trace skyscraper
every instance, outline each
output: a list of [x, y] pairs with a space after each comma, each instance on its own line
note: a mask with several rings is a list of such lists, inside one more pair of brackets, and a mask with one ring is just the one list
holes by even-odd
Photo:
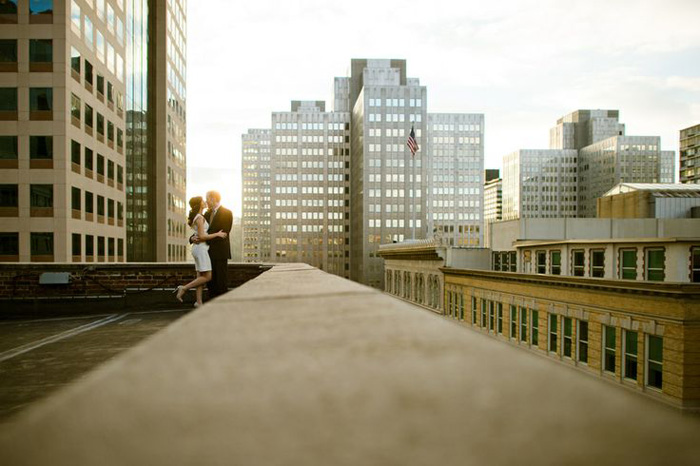
[[700, 183], [700, 124], [683, 129], [680, 133], [680, 183]]
[[0, 109], [0, 215], [7, 218], [0, 225], [0, 259], [12, 261], [124, 261], [126, 231], [124, 222], [126, 149], [125, 142], [126, 43], [125, 30], [128, 15], [124, 1], [51, 1], [8, 0], [0, 4]]
[[246, 134], [242, 135], [242, 234], [242, 260], [246, 262], [270, 261], [271, 238], [270, 234], [271, 222], [270, 213], [271, 209], [270, 154], [271, 131], [267, 129], [250, 129]]

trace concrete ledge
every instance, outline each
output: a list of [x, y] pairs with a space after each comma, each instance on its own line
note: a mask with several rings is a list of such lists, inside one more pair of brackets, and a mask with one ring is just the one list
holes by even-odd
[[0, 430], [0, 463], [13, 465], [234, 464], [548, 464], [695, 463], [700, 453], [698, 419], [681, 416], [665, 407], [495, 341], [390, 296], [303, 265], [280, 265], [189, 314], [158, 334], [87, 376], [83, 381], [34, 406]]

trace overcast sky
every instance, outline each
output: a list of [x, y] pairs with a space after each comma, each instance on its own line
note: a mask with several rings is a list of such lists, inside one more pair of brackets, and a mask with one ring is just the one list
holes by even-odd
[[332, 108], [333, 77], [348, 75], [351, 58], [406, 58], [409, 75], [428, 87], [428, 112], [485, 113], [485, 167], [500, 168], [503, 155], [518, 149], [548, 148], [549, 130], [559, 117], [578, 109], [618, 109], [628, 135], [659, 135], [662, 149], [678, 151], [680, 129], [700, 123], [700, 0], [471, 0], [451, 1], [375, 0], [333, 1], [327, 0], [273, 1], [189, 0], [188, 5], [187, 148], [188, 196], [203, 194], [207, 189], [220, 189], [225, 204], [241, 215], [241, 135], [251, 128], [270, 128], [271, 111], [288, 111], [291, 100], [327, 100], [326, 109]]

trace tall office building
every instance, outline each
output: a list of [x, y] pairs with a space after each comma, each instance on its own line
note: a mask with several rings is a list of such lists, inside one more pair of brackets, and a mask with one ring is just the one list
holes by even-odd
[[[0, 215], [16, 219], [0, 225], [0, 259], [28, 261], [84, 261], [163, 260], [185, 258], [184, 199], [184, 86], [181, 81], [171, 88], [178, 94], [173, 97], [161, 77], [167, 75], [168, 86], [178, 77], [184, 77], [184, 44], [178, 34], [184, 31], [184, 5], [182, 1], [159, 2], [143, 0], [10, 0], [0, 3], [0, 207]], [[168, 216], [159, 205], [172, 198], [181, 210]], [[182, 57], [163, 59], [166, 43]], [[158, 182], [169, 186], [165, 189], [156, 189]], [[133, 241], [141, 235], [149, 241]], [[168, 224], [172, 229], [169, 238], [166, 232]], [[156, 236], [157, 227], [164, 233]]]
[[351, 279], [374, 287], [383, 288], [383, 260], [377, 254], [379, 244], [426, 237], [426, 198], [428, 160], [424, 150], [413, 156], [405, 143], [412, 127], [419, 147], [424, 145], [427, 123], [427, 89], [415, 78], [406, 78], [406, 60], [382, 60], [352, 59], [349, 86], [349, 101], [352, 109], [351, 134], [351, 170], [352, 176], [351, 197]]
[[349, 239], [350, 235], [349, 219], [350, 185], [350, 137], [349, 112], [326, 112], [324, 101], [292, 101], [290, 112], [273, 112], [270, 151], [270, 256], [274, 262], [304, 262], [339, 276], [349, 277], [350, 269]]
[[0, 261], [124, 261], [126, 231], [124, 222], [126, 149], [125, 144], [125, 64], [126, 48], [125, 25], [128, 14], [123, 1], [50, 1], [9, 0], [0, 3], [0, 157], [0, 215], [6, 218], [0, 223]]
[[483, 220], [484, 212], [483, 197], [484, 175], [484, 116], [480, 114], [430, 114], [428, 116], [428, 136], [425, 143], [427, 159], [430, 160], [427, 198], [428, 210], [428, 231], [441, 238], [444, 243], [454, 246], [465, 246], [476, 247], [483, 246]]
[[127, 236], [128, 242], [127, 255], [129, 261], [154, 261], [161, 262], [186, 260], [189, 229], [186, 224], [186, 215], [189, 208], [186, 199], [186, 85], [186, 0], [170, 0], [163, 2], [152, 0], [127, 0], [127, 102]]
[[247, 133], [242, 135], [242, 237], [242, 260], [246, 262], [253, 262], [270, 261], [270, 236], [271, 221], [270, 214], [271, 209], [270, 154], [271, 131], [267, 129], [249, 129]]
[[700, 124], [681, 130], [680, 135], [680, 183], [700, 183]]
[[550, 130], [550, 149], [517, 151], [503, 158], [503, 219], [561, 217], [596, 217], [596, 199], [621, 182], [648, 183], [673, 183], [674, 165], [674, 152], [660, 150], [660, 138], [652, 136], [625, 136], [625, 125], [618, 122], [619, 110], [578, 110], [559, 119], [556, 126]]
[[484, 222], [485, 226], [490, 222], [498, 221], [502, 220], [502, 180], [498, 175], [494, 178], [488, 179], [488, 172], [487, 175], [487, 180], [484, 186]]

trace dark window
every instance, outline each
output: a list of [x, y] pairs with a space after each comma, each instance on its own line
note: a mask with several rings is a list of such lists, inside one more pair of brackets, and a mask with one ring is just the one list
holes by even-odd
[[571, 358], [572, 354], [573, 343], [572, 320], [570, 317], [563, 317], [563, 353], [565, 357]]
[[99, 195], [97, 197], [97, 212], [98, 216], [104, 216], [105, 212], [105, 205], [104, 207], [105, 202], [105, 198], [103, 196]]
[[32, 256], [49, 255], [53, 255], [54, 249], [54, 242], [53, 233], [50, 232], [46, 233], [30, 233], [30, 248]]
[[573, 250], [572, 253], [572, 258], [573, 276], [584, 276], [584, 250]]
[[122, 130], [118, 128], [117, 131], [117, 146], [122, 147], [123, 145], [123, 132]]
[[123, 239], [119, 238], [117, 241], [117, 252], [118, 256], [123, 256], [124, 244]]
[[97, 113], [97, 121], [96, 119], [97, 125], [97, 131], [99, 134], [104, 135], [104, 116], [98, 112]]
[[98, 153], [97, 156], [97, 173], [101, 175], [105, 175], [105, 160], [104, 156]]
[[115, 129], [114, 124], [110, 121], [108, 121], [107, 125], [108, 127], [107, 132], [107, 136], [108, 140], [113, 141], [114, 141], [115, 133]]
[[93, 67], [91, 63], [88, 61], [86, 59], [84, 63], [85, 67], [85, 83], [91, 85], [93, 85]]
[[53, 136], [30, 136], [30, 154], [29, 152], [30, 159], [53, 159]]
[[73, 210], [81, 210], [81, 191], [79, 188], [73, 187], [71, 189], [71, 205]]
[[84, 153], [85, 166], [86, 170], [90, 170], [91, 171], [93, 170], [94, 156], [93, 150], [87, 147], [85, 147], [85, 155]]
[[113, 180], [114, 180], [115, 174], [115, 165], [113, 161], [109, 160], [107, 162], [107, 175], [108, 179]]
[[53, 105], [53, 88], [29, 88], [30, 107], [30, 111], [52, 111]]
[[34, 15], [41, 14], [51, 14], [53, 11], [53, 0], [29, 0], [29, 10], [30, 14]]
[[85, 192], [85, 212], [88, 213], [94, 213], [94, 198], [93, 193], [86, 191]]
[[647, 385], [655, 388], [662, 389], [663, 371], [663, 337], [648, 335], [647, 381]]
[[520, 341], [527, 342], [528, 326], [528, 311], [526, 307], [520, 307]]
[[110, 218], [114, 218], [115, 216], [115, 204], [114, 200], [108, 198], [107, 203], [107, 209], [108, 217]]
[[85, 246], [85, 252], [87, 257], [91, 257], [94, 256], [94, 236], [92, 235], [86, 235]]
[[18, 159], [18, 136], [0, 136], [0, 160], [14, 160]]
[[538, 343], [539, 323], [538, 310], [532, 310], [531, 314], [532, 314], [531, 321], [532, 319], [531, 336], [531, 344], [537, 347]]
[[[0, 42], [0, 63], [18, 63], [17, 44], [17, 39], [2, 39]], [[3, 9], [0, 7], [0, 11]], [[0, 6], [2, 3], [0, 1]]]
[[47, 184], [31, 184], [30, 187], [30, 207], [43, 208], [48, 208], [53, 207], [53, 185]]
[[81, 117], [81, 101], [79, 97], [74, 94], [71, 94], [71, 116], [79, 121]]
[[104, 76], [98, 73], [96, 76], [96, 89], [100, 94], [104, 94]]
[[19, 255], [19, 233], [15, 232], [2, 232], [0, 235], [0, 256], [15, 256]]
[[665, 249], [648, 249], [647, 254], [646, 279], [652, 281], [664, 281], [665, 277]]
[[604, 335], [604, 370], [608, 372], [615, 373], [616, 369], [616, 331], [614, 327], [603, 325]]
[[637, 249], [626, 249], [620, 251], [621, 259], [621, 278], [626, 279], [637, 280]]
[[588, 322], [584, 321], [579, 321], [578, 324], [578, 360], [583, 363], [588, 363]]
[[558, 316], [550, 313], [549, 318], [549, 348], [548, 348], [550, 352], [557, 352], [557, 347], [558, 331], [557, 333]]
[[93, 109], [90, 105], [86, 104], [85, 105], [85, 112], [84, 117], [85, 125], [88, 127], [92, 128], [94, 125], [94, 114]]
[[628, 379], [637, 380], [637, 359], [638, 347], [637, 343], [638, 339], [638, 333], [633, 331], [626, 331], [624, 332], [625, 336], [625, 343], [624, 356], [625, 360], [624, 365], [624, 377]]
[[605, 273], [604, 272], [604, 266], [605, 254], [604, 250], [591, 250], [591, 277], [603, 278]]
[[72, 255], [75, 256], [80, 256], [81, 254], [81, 235], [79, 234], [73, 233], [72, 236]]
[[115, 253], [115, 242], [114, 238], [108, 238], [107, 242], [108, 246], [108, 255], [109, 257], [113, 257]]
[[545, 274], [546, 272], [546, 252], [544, 251], [536, 251], [536, 259], [537, 273], [540, 274]]
[[114, 101], [114, 89], [112, 83], [108, 81], [107, 84], [107, 99], [108, 101], [113, 103]]
[[118, 220], [122, 220], [123, 218], [123, 204], [120, 202], [118, 202], [117, 205], [117, 216]]
[[71, 142], [71, 159], [72, 163], [74, 163], [78, 165], [80, 165], [81, 157], [81, 147], [79, 143], [73, 140]]
[[101, 236], [98, 236], [97, 240], [97, 244], [98, 256], [100, 257], [104, 257], [105, 253], [105, 238]]
[[72, 70], [78, 74], [80, 74], [80, 55], [76, 48], [72, 48], [71, 51], [71, 66]]
[[52, 63], [53, 59], [53, 54], [52, 39], [30, 39], [29, 44], [29, 57], [30, 63]]
[[556, 250], [550, 252], [551, 272], [554, 275], [561, 275], [561, 251]]
[[0, 87], [0, 111], [16, 112], [18, 108], [17, 101], [18, 103], [18, 97], [17, 88], [7, 87]]
[[510, 305], [510, 338], [514, 339], [517, 338], [517, 330], [518, 326], [517, 319], [518, 314], [517, 313], [517, 307], [514, 305]]
[[696, 282], [694, 283], [700, 282], [700, 247], [693, 247], [691, 250], [691, 282]]
[[18, 184], [0, 184], [0, 207], [18, 207]]
[[517, 272], [517, 253], [515, 252], [510, 252], [509, 255], [510, 272]]
[[7, 14], [16, 15], [18, 11], [17, 6], [17, 0], [8, 0], [4, 1], [0, 1], [0, 14]]
[[117, 182], [120, 184], [124, 183], [123, 182], [123, 167], [119, 165], [117, 165]]

